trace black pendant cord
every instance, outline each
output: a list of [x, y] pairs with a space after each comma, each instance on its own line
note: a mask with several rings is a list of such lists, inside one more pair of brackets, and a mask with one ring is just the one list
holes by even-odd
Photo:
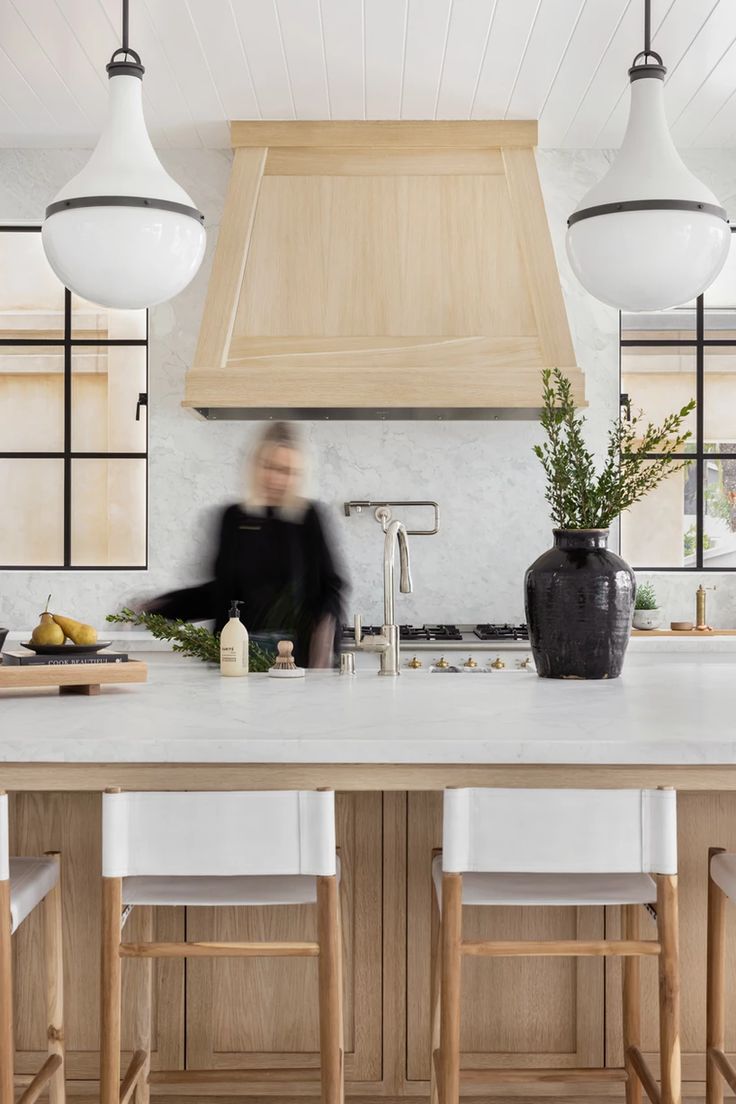
[[122, 0], [122, 48], [127, 54], [129, 45], [129, 0]]
[[[645, 0], [644, 33], [644, 50], [645, 56], [651, 56], [651, 0]], [[127, 4], [128, 0], [124, 0], [124, 8], [127, 8]]]

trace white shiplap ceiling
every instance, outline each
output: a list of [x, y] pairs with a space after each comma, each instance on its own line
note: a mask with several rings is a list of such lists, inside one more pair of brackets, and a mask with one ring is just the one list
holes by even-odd
[[[147, 121], [157, 146], [227, 147], [229, 119], [540, 118], [540, 144], [549, 147], [613, 147], [619, 143], [628, 111], [627, 67], [642, 46], [643, 0], [130, 0], [130, 40], [147, 66], [144, 87]], [[0, 145], [6, 147], [93, 145], [104, 118], [106, 99], [105, 63], [119, 43], [120, 0], [0, 0]], [[653, 44], [668, 65], [665, 103], [678, 146], [736, 147], [736, 0], [652, 0]]]

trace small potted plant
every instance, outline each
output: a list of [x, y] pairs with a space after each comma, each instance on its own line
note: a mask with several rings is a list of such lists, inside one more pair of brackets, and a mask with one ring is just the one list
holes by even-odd
[[538, 674], [546, 678], [613, 679], [620, 674], [631, 631], [636, 586], [633, 572], [623, 559], [608, 549], [609, 524], [687, 462], [676, 458], [691, 435], [682, 425], [696, 405], [694, 399], [656, 427], [639, 416], [616, 421], [611, 428], [600, 467], [584, 439], [584, 417], [577, 411], [569, 379], [558, 369], [543, 371], [543, 407], [540, 421], [546, 439], [533, 449], [546, 473], [546, 493], [554, 526], [554, 546], [537, 559], [525, 575], [525, 604], [531, 647]]
[[646, 582], [636, 587], [635, 606], [633, 620], [633, 627], [642, 630], [652, 630], [658, 628], [661, 618], [653, 583]]

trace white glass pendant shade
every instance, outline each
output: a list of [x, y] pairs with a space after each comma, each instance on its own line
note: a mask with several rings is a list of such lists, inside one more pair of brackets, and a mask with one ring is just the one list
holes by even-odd
[[663, 95], [664, 66], [648, 65], [632, 69], [630, 117], [622, 146], [606, 176], [588, 192], [568, 222], [567, 250], [571, 265], [582, 285], [596, 298], [616, 308], [630, 311], [657, 310], [680, 305], [702, 293], [720, 272], [727, 258], [731, 236], [728, 221], [714, 194], [687, 169], [676, 150], [667, 125]]
[[154, 150], [145, 125], [142, 104], [142, 66], [130, 64], [110, 65], [108, 118], [97, 145], [85, 167], [57, 195], [48, 208], [42, 231], [43, 246], [50, 264], [62, 283], [87, 300], [113, 308], [138, 310], [171, 299], [190, 283], [202, 262], [206, 239], [202, 217], [185, 191], [165, 171]]

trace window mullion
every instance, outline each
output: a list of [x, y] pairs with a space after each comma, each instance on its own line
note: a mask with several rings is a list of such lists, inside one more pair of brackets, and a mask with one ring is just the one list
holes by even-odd
[[64, 509], [63, 532], [64, 567], [71, 567], [71, 511], [72, 507], [71, 484], [72, 389], [71, 313], [71, 291], [65, 288], [64, 297]]
[[704, 489], [704, 454], [705, 448], [704, 435], [704, 297], [701, 293], [696, 300], [696, 445], [696, 534], [695, 565], [697, 569], [703, 569], [704, 521], [705, 508]]

